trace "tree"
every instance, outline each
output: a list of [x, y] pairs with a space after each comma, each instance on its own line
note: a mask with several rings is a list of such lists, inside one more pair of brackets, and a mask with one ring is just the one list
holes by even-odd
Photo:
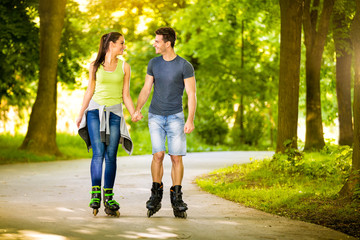
[[32, 109], [27, 133], [20, 149], [24, 149], [38, 153], [53, 154], [59, 155], [60, 153], [56, 144], [56, 113], [57, 91], [57, 69], [61, 35], [63, 27], [64, 21], [66, 0], [56, 0], [50, 1], [44, 0], [40, 0], [39, 3], [40, 29], [40, 72], [38, 89], [36, 99]]
[[347, 15], [346, 8], [339, 7], [334, 9], [333, 24], [333, 36], [335, 45], [336, 55], [336, 87], [338, 107], [339, 129], [339, 144], [352, 146], [353, 142], [353, 126], [352, 121], [351, 98], [351, 68], [352, 56], [350, 34], [350, 18], [348, 13]]
[[325, 44], [330, 22], [331, 15], [335, 0], [323, 0], [322, 10], [319, 18], [318, 16], [320, 11], [320, 0], [305, 0], [303, 24], [304, 29], [306, 52], [306, 127], [305, 146], [305, 150], [319, 149], [323, 148], [325, 144], [324, 140], [323, 131], [321, 111], [320, 88], [320, 78], [321, 62]]
[[276, 152], [285, 152], [286, 147], [297, 148], [297, 133], [298, 111], [299, 92], [300, 70], [301, 46], [301, 28], [304, 0], [298, 0], [296, 1], [280, 0], [281, 18], [281, 31], [280, 54], [279, 94], [278, 103], [278, 132]]
[[[352, 24], [351, 34], [352, 44], [353, 42], [355, 60], [354, 65], [355, 72], [354, 91], [354, 103], [353, 107], [354, 113], [354, 141], [352, 161], [352, 167], [350, 175], [347, 181], [341, 190], [339, 194], [343, 197], [351, 198], [354, 197], [356, 189], [360, 190], [360, 41], [359, 43], [360, 35], [360, 0], [356, 0], [356, 14], [354, 20]], [[359, 198], [359, 193], [357, 193], [357, 198]]]
[[[39, 0], [3, 0], [0, 4], [0, 50], [0, 71], [2, 74], [0, 76], [0, 119], [5, 122], [8, 121], [7, 116], [7, 112], [11, 106], [17, 109], [18, 115], [21, 119], [23, 116], [22, 112], [28, 112], [36, 97], [37, 85], [39, 78], [39, 23], [37, 20], [39, 16], [38, 10], [39, 4]], [[60, 48], [58, 70], [58, 81], [65, 83], [70, 87], [75, 83], [75, 79], [83, 70], [79, 61], [90, 55], [88, 39], [85, 35], [84, 26], [86, 26], [88, 20], [83, 12], [79, 11], [79, 4], [72, 0], [68, 0], [66, 7], [66, 16], [62, 34], [62, 39]]]

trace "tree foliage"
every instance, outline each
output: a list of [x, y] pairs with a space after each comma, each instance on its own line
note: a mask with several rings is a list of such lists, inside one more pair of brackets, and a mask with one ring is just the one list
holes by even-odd
[[39, 58], [38, 34], [39, 34], [37, 23], [35, 21], [37, 14], [37, 1], [33, 0], [3, 0], [0, 5], [0, 56], [0, 102], [4, 102], [6, 106], [23, 106], [27, 104], [34, 91], [34, 87], [31, 83], [38, 78]]
[[[270, 126], [269, 115], [263, 110], [274, 108], [277, 81], [278, 57], [277, 47], [278, 43], [277, 31], [279, 31], [279, 22], [277, 8], [272, 1], [257, 1], [253, 2], [243, 1], [206, 1], [201, 0], [178, 12], [172, 22], [179, 33], [180, 42], [179, 50], [195, 67], [199, 99], [197, 115], [197, 123], [201, 129], [220, 128], [225, 121], [229, 125], [239, 110], [240, 100], [243, 99], [245, 116], [243, 123], [247, 133], [238, 133], [239, 126], [235, 124], [233, 128], [234, 145], [239, 143], [239, 135], [242, 134], [247, 139], [242, 139], [245, 144], [256, 145], [262, 137], [269, 138], [268, 132], [264, 131], [263, 125]], [[209, 117], [214, 118], [212, 126], [207, 124]], [[227, 132], [221, 131], [220, 139], [224, 138]], [[206, 135], [202, 134], [205, 140], [209, 139]]]
[[[152, 45], [155, 29], [164, 26], [172, 26], [178, 34], [178, 39], [175, 47], [176, 53], [190, 61], [195, 68], [197, 87], [198, 104], [195, 122], [196, 128], [195, 133], [210, 144], [230, 144], [238, 148], [245, 144], [256, 146], [274, 147], [277, 137], [279, 64], [280, 54], [280, 11], [279, 2], [274, 0], [217, 0], [213, 1], [197, 0], [152, 1], [128, 0], [101, 0], [89, 1], [86, 11], [80, 11], [78, 3], [74, 0], [68, 1], [59, 55], [57, 80], [71, 87], [78, 87], [76, 80], [87, 68], [81, 67], [98, 49], [100, 36], [106, 32], [119, 31], [125, 35], [127, 50], [124, 57], [131, 66], [131, 94], [135, 102], [143, 84], [148, 61], [156, 55]], [[34, 0], [3, 0], [0, 5], [0, 22], [2, 29], [0, 43], [2, 47], [1, 63], [2, 72], [0, 90], [2, 106], [10, 104], [21, 106], [30, 106], [34, 99], [39, 77], [39, 46], [38, 3]], [[329, 44], [325, 45], [320, 74], [321, 114], [324, 125], [333, 125], [338, 115], [336, 98], [334, 44], [332, 38], [329, 34], [326, 39]], [[302, 56], [300, 70], [299, 116], [304, 119], [306, 112], [306, 56], [305, 45], [301, 45]], [[352, 1], [337, 0], [335, 9], [346, 9], [346, 16], [352, 18], [354, 13], [348, 10]], [[133, 130], [147, 127], [146, 121], [131, 125]], [[322, 4], [317, 10], [322, 11]]]

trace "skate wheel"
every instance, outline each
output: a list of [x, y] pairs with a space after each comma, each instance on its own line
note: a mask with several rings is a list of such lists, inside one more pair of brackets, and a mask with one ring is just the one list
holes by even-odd
[[147, 215], [149, 217], [151, 217], [153, 214], [154, 213], [150, 210], [148, 210]]
[[174, 216], [177, 218], [181, 218], [186, 219], [187, 217], [187, 213], [184, 211], [174, 211]]
[[114, 217], [120, 217], [120, 212], [118, 211], [115, 212], [116, 216]]
[[96, 216], [98, 214], [99, 210], [97, 209], [93, 209], [93, 215]]
[[105, 209], [105, 213], [109, 216], [118, 217], [120, 216], [120, 212], [118, 210], [116, 211], [108, 209]]

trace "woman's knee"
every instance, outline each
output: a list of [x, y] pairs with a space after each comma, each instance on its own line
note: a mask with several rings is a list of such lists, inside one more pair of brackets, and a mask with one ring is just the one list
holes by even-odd
[[105, 155], [105, 149], [103, 145], [103, 143], [98, 143], [100, 144], [92, 144], [93, 157], [99, 158], [103, 159]]

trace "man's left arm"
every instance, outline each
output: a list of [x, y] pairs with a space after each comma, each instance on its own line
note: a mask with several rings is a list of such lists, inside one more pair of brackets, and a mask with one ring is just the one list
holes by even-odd
[[194, 129], [195, 128], [194, 124], [194, 120], [196, 108], [196, 101], [197, 103], [196, 94], [196, 83], [194, 75], [193, 77], [188, 78], [184, 79], [185, 89], [188, 96], [188, 117], [184, 127], [184, 133], [191, 133]]

